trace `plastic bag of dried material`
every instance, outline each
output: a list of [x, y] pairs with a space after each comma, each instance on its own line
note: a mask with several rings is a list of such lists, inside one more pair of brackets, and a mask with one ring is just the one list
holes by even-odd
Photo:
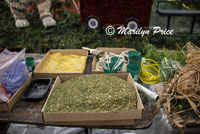
[[0, 85], [3, 85], [1, 84], [2, 80], [2, 75], [5, 70], [10, 66], [16, 62], [17, 60], [24, 59], [25, 55], [25, 53], [26, 49], [24, 49], [18, 53], [19, 52], [12, 52], [6, 49], [4, 51], [0, 53]]
[[2, 86], [5, 90], [6, 92], [11, 94], [13, 95], [25, 81], [28, 77], [29, 74], [26, 66], [25, 57], [25, 49], [24, 49], [20, 52], [19, 53], [15, 52], [10, 52], [9, 50], [5, 49], [0, 55], [0, 86]]
[[17, 60], [15, 63], [10, 66], [3, 72], [2, 77], [2, 84], [5, 89], [7, 93], [9, 93], [13, 95], [21, 86], [27, 79], [29, 74], [28, 69], [27, 71], [26, 63], [25, 59], [20, 59], [22, 60]]

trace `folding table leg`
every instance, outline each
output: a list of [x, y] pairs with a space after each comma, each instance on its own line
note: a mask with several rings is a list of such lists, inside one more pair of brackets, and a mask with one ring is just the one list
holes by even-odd
[[193, 33], [194, 25], [195, 25], [196, 17], [193, 17], [192, 24], [191, 28], [190, 33]]
[[0, 123], [0, 134], [7, 134], [8, 129], [10, 125], [10, 123]]
[[168, 16], [167, 27], [167, 29], [169, 29], [171, 20], [171, 16]]
[[85, 129], [85, 134], [92, 134], [92, 129], [88, 128], [90, 129], [86, 128]]

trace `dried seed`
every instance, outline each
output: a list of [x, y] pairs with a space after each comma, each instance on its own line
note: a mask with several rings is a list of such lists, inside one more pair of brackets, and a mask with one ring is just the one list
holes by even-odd
[[46, 106], [45, 111], [48, 112], [110, 112], [126, 110], [132, 110], [137, 108], [137, 96], [134, 87], [129, 83], [128, 82], [117, 77], [103, 74], [95, 74], [91, 75], [87, 75], [73, 78], [65, 82], [57, 87], [52, 94], [49, 99]]

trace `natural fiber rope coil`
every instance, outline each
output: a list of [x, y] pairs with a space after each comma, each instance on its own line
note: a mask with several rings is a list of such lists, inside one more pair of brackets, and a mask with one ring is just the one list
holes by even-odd
[[[188, 123], [190, 124], [191, 122], [187, 122], [192, 120], [196, 121], [200, 119], [200, 49], [190, 42], [183, 47], [182, 51], [183, 53], [187, 58], [186, 62], [188, 63], [182, 68], [178, 71], [176, 73], [173, 78], [169, 81], [164, 90], [164, 91], [157, 102], [157, 103], [153, 111], [154, 115], [163, 105], [163, 107], [167, 113], [169, 118], [175, 126], [182, 129], [186, 127]], [[193, 115], [192, 116], [188, 116], [188, 112]], [[181, 104], [181, 109], [177, 109]], [[185, 50], [183, 50], [184, 48], [188, 48]], [[181, 103], [176, 102], [181, 101]], [[196, 116], [193, 114], [196, 113]], [[174, 117], [179, 117], [177, 118]]]

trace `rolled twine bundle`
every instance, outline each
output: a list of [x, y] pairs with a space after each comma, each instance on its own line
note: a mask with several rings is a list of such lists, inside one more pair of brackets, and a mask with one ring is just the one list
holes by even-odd
[[[196, 47], [191, 43], [187, 43], [186, 45], [187, 49], [187, 53], [186, 55], [182, 49], [182, 51], [187, 58], [187, 64], [177, 72], [167, 85], [165, 88], [163, 93], [156, 105], [153, 112], [154, 114], [163, 106], [169, 117], [174, 125], [179, 128], [184, 128], [186, 127], [186, 123], [182, 117], [181, 118], [180, 114], [190, 111], [194, 111], [199, 118], [200, 118], [200, 113], [198, 109], [199, 108], [200, 108], [200, 61], [200, 49]], [[190, 108], [181, 110], [180, 111], [174, 110], [177, 105], [172, 102], [174, 100], [187, 100], [187, 101], [190, 106]]]
[[[194, 97], [194, 95], [198, 95], [198, 93], [200, 90], [199, 84], [200, 72], [200, 67], [199, 69], [193, 65], [186, 65], [185, 68], [184, 66], [180, 72], [181, 74], [177, 82], [176, 88], [175, 89], [177, 93], [183, 96], [192, 97]], [[200, 58], [199, 56], [199, 60], [200, 62]]]
[[[188, 50], [187, 57], [186, 66], [183, 67], [179, 72], [180, 76], [177, 82], [177, 85], [176, 92], [186, 97], [195, 97], [195, 99], [199, 100], [200, 97], [199, 95], [200, 95], [200, 88], [199, 84], [200, 80], [200, 49], [195, 46], [191, 43], [187, 43], [186, 46]], [[198, 94], [199, 98], [196, 98], [196, 94], [197, 96]], [[182, 51], [185, 55], [184, 51]]]

